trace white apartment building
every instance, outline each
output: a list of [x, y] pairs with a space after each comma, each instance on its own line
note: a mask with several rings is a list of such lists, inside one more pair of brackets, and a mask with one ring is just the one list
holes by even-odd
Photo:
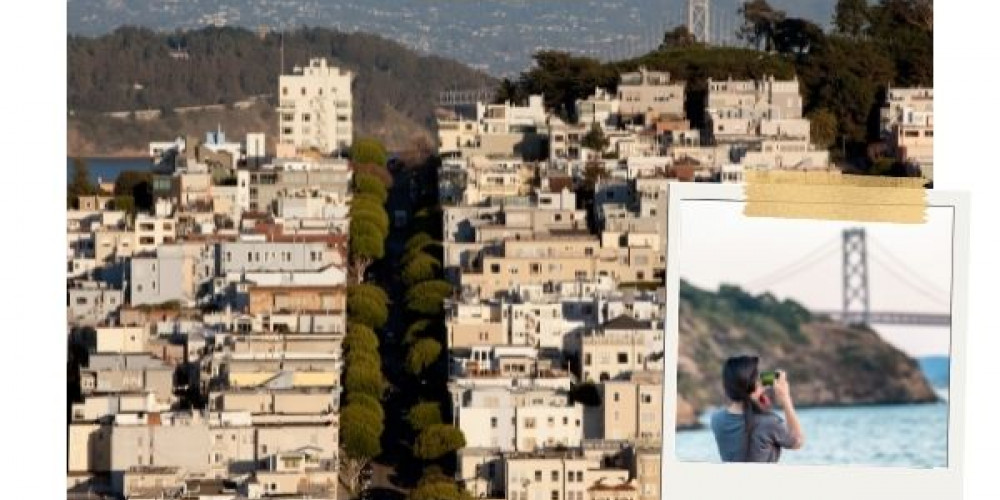
[[469, 447], [493, 448], [502, 451], [520, 451], [527, 452], [560, 446], [579, 446], [583, 436], [583, 404], [569, 404], [567, 392], [552, 389], [534, 388], [481, 387], [470, 389], [460, 389], [452, 396], [460, 401], [455, 416], [455, 423], [464, 433]]
[[925, 179], [933, 179], [933, 136], [934, 130], [933, 89], [920, 87], [912, 88], [891, 88], [887, 89], [887, 100], [881, 111], [881, 131], [891, 151], [898, 160], [913, 163], [920, 167], [922, 175]]
[[712, 136], [716, 142], [744, 142], [766, 137], [809, 139], [809, 121], [802, 117], [803, 102], [799, 90], [799, 80], [777, 80], [772, 76], [761, 80], [731, 80], [718, 81], [708, 80], [708, 97], [706, 113]]
[[684, 118], [685, 82], [671, 82], [669, 72], [648, 71], [645, 67], [640, 67], [638, 71], [621, 74], [618, 90], [618, 97], [621, 114], [633, 116], [638, 115], [645, 115], [652, 119], [663, 117]]
[[324, 154], [347, 150], [352, 143], [353, 132], [352, 125], [352, 85], [354, 74], [350, 71], [329, 65], [325, 58], [312, 58], [306, 67], [294, 67], [292, 74], [281, 74], [279, 81], [279, 143], [293, 146], [301, 150], [315, 148]]

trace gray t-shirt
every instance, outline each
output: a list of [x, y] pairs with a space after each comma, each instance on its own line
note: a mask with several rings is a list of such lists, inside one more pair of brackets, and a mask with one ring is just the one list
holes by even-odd
[[782, 419], [774, 413], [753, 414], [754, 423], [751, 439], [751, 449], [748, 457], [745, 453], [746, 440], [744, 432], [745, 423], [743, 414], [734, 414], [723, 408], [711, 416], [711, 427], [715, 437], [722, 462], [755, 462], [774, 463], [780, 459], [781, 449], [794, 446], [795, 440]]

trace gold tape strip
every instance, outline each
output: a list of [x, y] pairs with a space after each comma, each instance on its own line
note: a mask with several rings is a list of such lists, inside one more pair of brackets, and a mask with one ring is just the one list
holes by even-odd
[[925, 222], [926, 196], [922, 179], [848, 175], [835, 172], [781, 171], [751, 171], [746, 174], [746, 203], [744, 212], [746, 216], [763, 217], [905, 223], [918, 224]]

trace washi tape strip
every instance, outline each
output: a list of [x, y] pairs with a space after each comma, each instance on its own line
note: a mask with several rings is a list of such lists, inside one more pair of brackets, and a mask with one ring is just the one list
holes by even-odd
[[918, 224], [925, 222], [926, 196], [923, 179], [852, 175], [823, 171], [751, 171], [746, 173], [746, 196], [745, 215], [759, 217], [905, 223]]

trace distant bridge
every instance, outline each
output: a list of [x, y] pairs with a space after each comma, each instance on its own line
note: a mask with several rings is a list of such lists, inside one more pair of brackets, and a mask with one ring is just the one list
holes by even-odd
[[[814, 250], [770, 273], [747, 283], [752, 288], [767, 289], [775, 284], [786, 280], [839, 253], [842, 261], [842, 309], [838, 311], [814, 311], [846, 324], [870, 324], [921, 326], [951, 326], [951, 320], [950, 309], [950, 291], [942, 291], [937, 285], [926, 280], [923, 276], [896, 259], [882, 257], [881, 253], [891, 257], [891, 252], [866, 236], [865, 228], [850, 228], [843, 231], [840, 245], [827, 241]], [[937, 305], [938, 311], [871, 311], [870, 304], [869, 259], [888, 275], [892, 277], [907, 290], [924, 296]], [[879, 253], [869, 253], [868, 242], [874, 243]]]

